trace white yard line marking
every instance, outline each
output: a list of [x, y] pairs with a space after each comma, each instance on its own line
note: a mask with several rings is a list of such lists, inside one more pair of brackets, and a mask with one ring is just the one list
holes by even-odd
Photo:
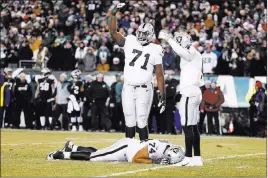
[[[99, 176], [97, 177], [104, 177], [117, 176], [129, 174], [134, 174], [140, 172], [144, 172], [148, 171], [161, 169], [173, 167], [176, 167], [176, 165], [169, 165], [165, 166], [160, 166], [149, 168], [141, 169], [130, 171], [115, 173], [109, 175]], [[202, 161], [207, 162], [215, 160], [228, 159], [229, 159], [241, 157], [256, 156], [262, 155], [266, 155], [266, 153], [254, 153], [256, 154], [251, 154], [237, 155], [233, 155], [224, 157], [220, 157], [205, 159]]]
[[244, 165], [246, 166], [241, 166], [235, 168], [239, 169], [244, 168], [248, 168], [248, 166]]

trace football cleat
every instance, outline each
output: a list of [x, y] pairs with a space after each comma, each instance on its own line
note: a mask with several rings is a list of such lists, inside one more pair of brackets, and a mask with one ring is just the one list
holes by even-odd
[[192, 158], [190, 157], [184, 157], [184, 159], [180, 162], [173, 165], [180, 166], [184, 166], [188, 167], [189, 166], [193, 166], [192, 163]]
[[192, 166], [203, 166], [203, 162], [201, 156], [194, 156], [192, 159]]
[[83, 132], [84, 130], [82, 125], [79, 125], [79, 129], [78, 130], [79, 132]]
[[72, 130], [70, 131], [75, 132], [77, 131], [77, 128], [74, 124], [72, 127]]
[[64, 159], [64, 155], [62, 151], [55, 151], [57, 152], [52, 152], [48, 154], [47, 159], [48, 160], [53, 160]]
[[62, 149], [61, 151], [66, 152], [71, 152], [74, 144], [70, 141], [67, 141], [65, 144], [65, 145]]

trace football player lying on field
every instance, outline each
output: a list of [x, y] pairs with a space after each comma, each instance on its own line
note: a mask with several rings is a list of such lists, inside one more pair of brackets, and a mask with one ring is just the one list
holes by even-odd
[[58, 151], [49, 153], [47, 156], [47, 160], [59, 160], [57, 159], [66, 160], [81, 160], [99, 162], [108, 162], [112, 161], [123, 162], [144, 163], [151, 164], [176, 164], [176, 162], [179, 167], [181, 161], [184, 157], [184, 149], [167, 141], [159, 140], [155, 139], [143, 141], [142, 142], [138, 140], [134, 139], [127, 138], [123, 138], [118, 141], [114, 144], [108, 147], [99, 150], [95, 148], [91, 147], [85, 147], [74, 145], [70, 140], [66, 143], [63, 149]]

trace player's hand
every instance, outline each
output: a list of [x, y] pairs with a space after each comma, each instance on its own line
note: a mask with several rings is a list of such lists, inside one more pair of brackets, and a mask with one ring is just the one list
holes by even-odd
[[117, 3], [113, 9], [112, 9], [111, 13], [114, 17], [118, 11], [123, 7], [125, 6], [125, 3], [118, 3], [118, 5]]
[[161, 94], [163, 95], [159, 95], [159, 99], [158, 97], [159, 101], [158, 106], [160, 109], [160, 114], [164, 112], [166, 105], [166, 94]]
[[170, 164], [170, 160], [166, 158], [163, 158], [160, 163], [160, 164], [165, 165], [166, 165]]
[[114, 103], [110, 103], [110, 108], [114, 108], [115, 106], [115, 104]]
[[160, 31], [158, 38], [161, 39], [166, 40], [167, 42], [167, 40], [172, 38], [172, 35], [169, 33], [164, 31]]
[[204, 113], [204, 110], [200, 110], [201, 113]]

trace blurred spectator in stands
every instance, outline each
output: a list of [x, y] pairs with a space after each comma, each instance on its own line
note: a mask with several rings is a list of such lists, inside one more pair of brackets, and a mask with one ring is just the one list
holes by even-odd
[[64, 44], [66, 42], [67, 38], [67, 36], [65, 36], [63, 31], [62, 31], [58, 34], [60, 35], [56, 37], [55, 42], [57, 42], [61, 44]]
[[108, 72], [110, 67], [108, 63], [107, 64], [107, 59], [104, 55], [101, 59], [100, 57], [100, 62], [97, 66], [97, 71], [102, 72]]
[[96, 67], [96, 56], [94, 55], [94, 51], [92, 47], [89, 47], [88, 50], [87, 54], [84, 56], [83, 60], [84, 68], [82, 68], [82, 71], [91, 72], [95, 71]]
[[97, 53], [98, 61], [103, 60], [101, 59], [105, 59], [108, 60], [111, 55], [110, 51], [105, 44], [104, 42], [98, 50]]
[[[199, 127], [199, 131], [201, 135], [203, 132], [203, 126], [204, 120], [206, 116], [206, 112], [204, 109], [201, 113], [200, 111]], [[205, 87], [202, 92], [202, 96], [203, 95], [205, 91], [210, 89], [211, 83], [211, 81], [210, 80], [206, 80], [205, 83]], [[200, 109], [201, 111], [201, 106]]]
[[[43, 44], [47, 46], [52, 46], [56, 38], [56, 37], [58, 34], [57, 30], [52, 26], [54, 25], [50, 23], [49, 25], [48, 23], [48, 29], [47, 27], [43, 33], [44, 39]], [[39, 18], [38, 16], [37, 18], [41, 20], [40, 16]]]
[[3, 45], [5, 44], [1, 42], [0, 45], [0, 66], [1, 68], [5, 68], [7, 65], [7, 56], [8, 52], [7, 54], [7, 49], [5, 45]]
[[[263, 64], [264, 71], [267, 71], [266, 53], [267, 53], [266, 41], [267, 33], [267, 14], [266, 1], [225, 1], [223, 2], [203, 0], [205, 1], [184, 1], [180, 2], [150, 1], [137, 2], [133, 1], [127, 2], [125, 8], [125, 12], [116, 14], [120, 25], [119, 31], [124, 36], [127, 34], [134, 34], [137, 28], [140, 23], [148, 22], [154, 25], [157, 37], [160, 30], [164, 29], [173, 33], [177, 31], [185, 31], [191, 34], [192, 38], [198, 45], [199, 51], [209, 43], [213, 46], [213, 50], [219, 58], [215, 73], [217, 74], [246, 76], [251, 75], [264, 75], [264, 72], [257, 73], [250, 70], [256, 65]], [[43, 2], [35, 1], [8, 1], [2, 4], [0, 31], [0, 37], [2, 42], [6, 38], [18, 48], [20, 41], [17, 37], [21, 36], [26, 37], [29, 42], [33, 52], [38, 49], [41, 42], [49, 48], [53, 46], [57, 35], [64, 46], [65, 38], [73, 39], [74, 44], [78, 41], [89, 41], [88, 46], [98, 49], [104, 43], [111, 52], [111, 56], [107, 53], [107, 61], [111, 66], [113, 57], [118, 57], [122, 66], [124, 65], [124, 57], [117, 56], [118, 51], [112, 49], [114, 42], [109, 35], [107, 23], [107, 9], [111, 6], [111, 1], [53, 1], [47, 0]], [[251, 58], [255, 60], [247, 60], [247, 56], [251, 49], [255, 49], [260, 55], [260, 60], [256, 62], [257, 58]], [[231, 60], [232, 48], [236, 51], [238, 58]], [[53, 69], [62, 70], [62, 66], [53, 66]], [[97, 63], [99, 63], [100, 56], [98, 52], [97, 57]], [[6, 48], [9, 48], [10, 44], [5, 44]], [[7, 62], [1, 59], [1, 63]], [[73, 66], [72, 62], [69, 67]]]
[[33, 52], [33, 59], [36, 63], [35, 67], [33, 68], [38, 69], [39, 69], [39, 70], [45, 67], [46, 67], [47, 62], [49, 59], [50, 54], [49, 53], [47, 46], [46, 48], [42, 43], [38, 49]]
[[10, 90], [7, 88], [9, 87], [5, 81], [4, 83], [4, 77], [1, 73], [0, 76], [0, 128], [2, 128], [4, 112], [6, 107], [7, 108], [9, 106], [10, 100]]
[[167, 46], [163, 49], [165, 50], [163, 58], [163, 66], [164, 70], [175, 70], [176, 66], [175, 59], [175, 55], [172, 50], [171, 50], [169, 46]]
[[[63, 62], [59, 64], [62, 64], [60, 65], [60, 69], [65, 70], [74, 70], [75, 68], [76, 63], [75, 54], [75, 49], [74, 44], [72, 44], [70, 40], [67, 40], [64, 45], [63, 48], [64, 48], [63, 50], [64, 52], [61, 57], [60, 57]], [[63, 67], [62, 65], [63, 63]]]
[[202, 100], [200, 108], [200, 112], [204, 113], [206, 111], [208, 123], [208, 133], [210, 136], [213, 132], [213, 117], [215, 122], [216, 128], [216, 134], [218, 134], [220, 133], [219, 128], [220, 130], [219, 123], [219, 112], [221, 104], [225, 103], [224, 102], [224, 96], [222, 92], [219, 87], [216, 86], [216, 83], [217, 82], [213, 81], [210, 88], [205, 90], [204, 94], [203, 92]]
[[206, 47], [206, 51], [202, 54], [203, 66], [203, 73], [206, 74], [214, 74], [214, 70], [217, 65], [218, 59], [217, 60], [217, 55], [211, 51], [211, 49], [210, 45], [207, 45]]
[[130, 20], [128, 15], [125, 15], [121, 21], [120, 23], [124, 29], [125, 27], [127, 30], [130, 26]]
[[119, 58], [121, 67], [123, 68], [124, 66], [124, 62], [125, 58], [123, 49], [122, 49], [117, 45], [116, 44], [113, 46], [113, 50], [111, 54], [113, 56], [111, 56], [113, 60], [115, 57]]
[[19, 49], [18, 54], [18, 59], [21, 60], [32, 60], [33, 56], [33, 53], [27, 41], [26, 42], [26, 38], [25, 41], [24, 39]]
[[7, 50], [7, 58], [8, 66], [12, 68], [18, 68], [18, 64], [19, 60], [18, 59], [18, 50], [15, 46], [14, 44], [10, 44], [9, 48]]
[[256, 76], [260, 76], [265, 75], [266, 72], [264, 67], [265, 67], [264, 61], [267, 59], [263, 60], [265, 59], [260, 59], [260, 54], [254, 50], [251, 50], [251, 52], [247, 54], [248, 64], [249, 65], [248, 70], [249, 76], [253, 78]]
[[75, 52], [75, 58], [77, 62], [76, 65], [76, 67], [80, 68], [82, 68], [78, 66], [84, 65], [83, 64], [83, 59], [87, 53], [88, 51], [88, 49], [83, 42], [81, 42]]
[[118, 57], [114, 57], [113, 60], [113, 64], [111, 66], [110, 71], [123, 71], [123, 68], [121, 64], [120, 63], [120, 59]]
[[103, 81], [104, 77], [103, 74], [98, 73], [96, 80], [92, 82], [90, 87], [88, 91], [88, 96], [92, 104], [91, 106], [92, 120], [91, 125], [92, 123], [92, 130], [95, 131], [99, 129], [99, 122], [100, 120], [101, 129], [106, 130], [104, 131], [109, 131], [111, 127], [111, 122], [109, 118], [109, 112], [108, 108], [110, 97], [109, 89], [107, 84]]

